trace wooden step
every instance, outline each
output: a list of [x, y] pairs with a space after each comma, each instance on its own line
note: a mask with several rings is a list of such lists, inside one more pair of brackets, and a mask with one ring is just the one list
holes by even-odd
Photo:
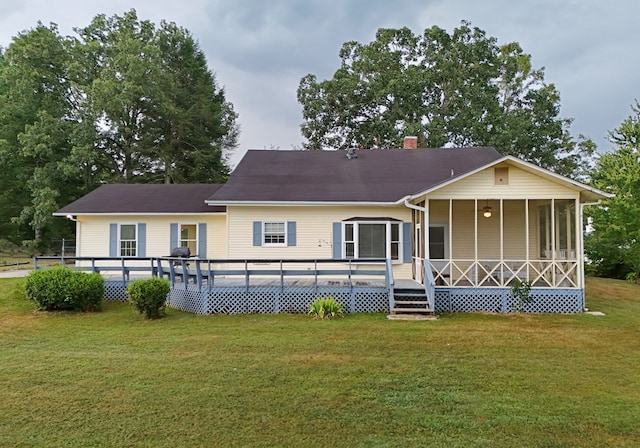
[[393, 320], [426, 320], [437, 320], [438, 316], [434, 314], [389, 314], [386, 319]]
[[433, 313], [434, 311], [430, 309], [425, 307], [426, 308], [394, 308], [391, 312], [393, 313], [391, 314], [406, 313]]

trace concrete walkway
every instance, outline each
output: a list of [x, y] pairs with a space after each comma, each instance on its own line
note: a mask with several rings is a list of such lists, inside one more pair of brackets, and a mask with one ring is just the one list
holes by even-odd
[[24, 277], [28, 275], [33, 270], [29, 269], [22, 269], [20, 270], [12, 270], [0, 271], [0, 278], [15, 278]]

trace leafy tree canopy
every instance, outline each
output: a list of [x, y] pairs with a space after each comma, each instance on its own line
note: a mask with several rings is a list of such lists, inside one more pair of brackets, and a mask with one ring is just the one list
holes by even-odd
[[368, 44], [345, 42], [340, 51], [341, 64], [332, 79], [320, 81], [312, 73], [301, 79], [297, 94], [303, 109], [302, 133], [307, 140], [306, 149], [363, 147], [370, 148], [388, 148], [399, 147], [404, 136], [417, 136], [421, 147], [493, 146], [504, 154], [513, 155], [559, 173], [576, 177], [584, 176], [589, 167], [587, 162], [595, 149], [591, 141], [582, 137], [575, 141], [569, 134], [570, 119], [560, 118], [560, 96], [555, 86], [544, 81], [543, 70], [532, 68], [530, 55], [525, 54], [517, 42], [499, 46], [496, 40], [466, 21], [450, 33], [436, 26], [425, 30], [422, 35], [414, 35], [408, 28], [379, 30], [374, 41]]
[[0, 50], [0, 229], [14, 241], [30, 234], [36, 247], [50, 234], [59, 236], [70, 229], [50, 216], [54, 210], [105, 182], [221, 182], [228, 176], [227, 155], [236, 145], [239, 131], [236, 113], [208, 67], [203, 53], [189, 32], [173, 23], [161, 22], [160, 26], [138, 18], [134, 9], [121, 16], [97, 15], [87, 27], [75, 29], [76, 36], [61, 36], [55, 23], [47, 27], [40, 23], [33, 29], [16, 36], [6, 50]]
[[637, 102], [632, 108], [633, 113], [616, 129], [610, 133], [610, 141], [617, 147], [614, 151], [601, 156], [592, 177], [592, 182], [595, 187], [614, 194], [613, 198], [605, 200], [601, 205], [588, 207], [586, 213], [591, 219], [593, 230], [587, 237], [585, 243], [586, 252], [598, 275], [616, 278], [630, 277], [634, 279], [640, 277], [640, 106]]

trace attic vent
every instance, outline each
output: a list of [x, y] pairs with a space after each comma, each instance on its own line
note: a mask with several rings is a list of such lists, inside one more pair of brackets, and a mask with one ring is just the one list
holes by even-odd
[[508, 167], [495, 167], [494, 170], [494, 185], [509, 185], [509, 174]]
[[358, 156], [356, 152], [356, 148], [349, 148], [346, 155], [349, 160], [353, 159], [358, 158]]

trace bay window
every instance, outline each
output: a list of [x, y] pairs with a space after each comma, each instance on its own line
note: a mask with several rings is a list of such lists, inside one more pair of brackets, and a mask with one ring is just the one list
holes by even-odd
[[385, 259], [400, 260], [401, 234], [401, 222], [393, 221], [349, 221], [343, 223], [343, 236], [342, 251], [344, 258], [353, 259]]

